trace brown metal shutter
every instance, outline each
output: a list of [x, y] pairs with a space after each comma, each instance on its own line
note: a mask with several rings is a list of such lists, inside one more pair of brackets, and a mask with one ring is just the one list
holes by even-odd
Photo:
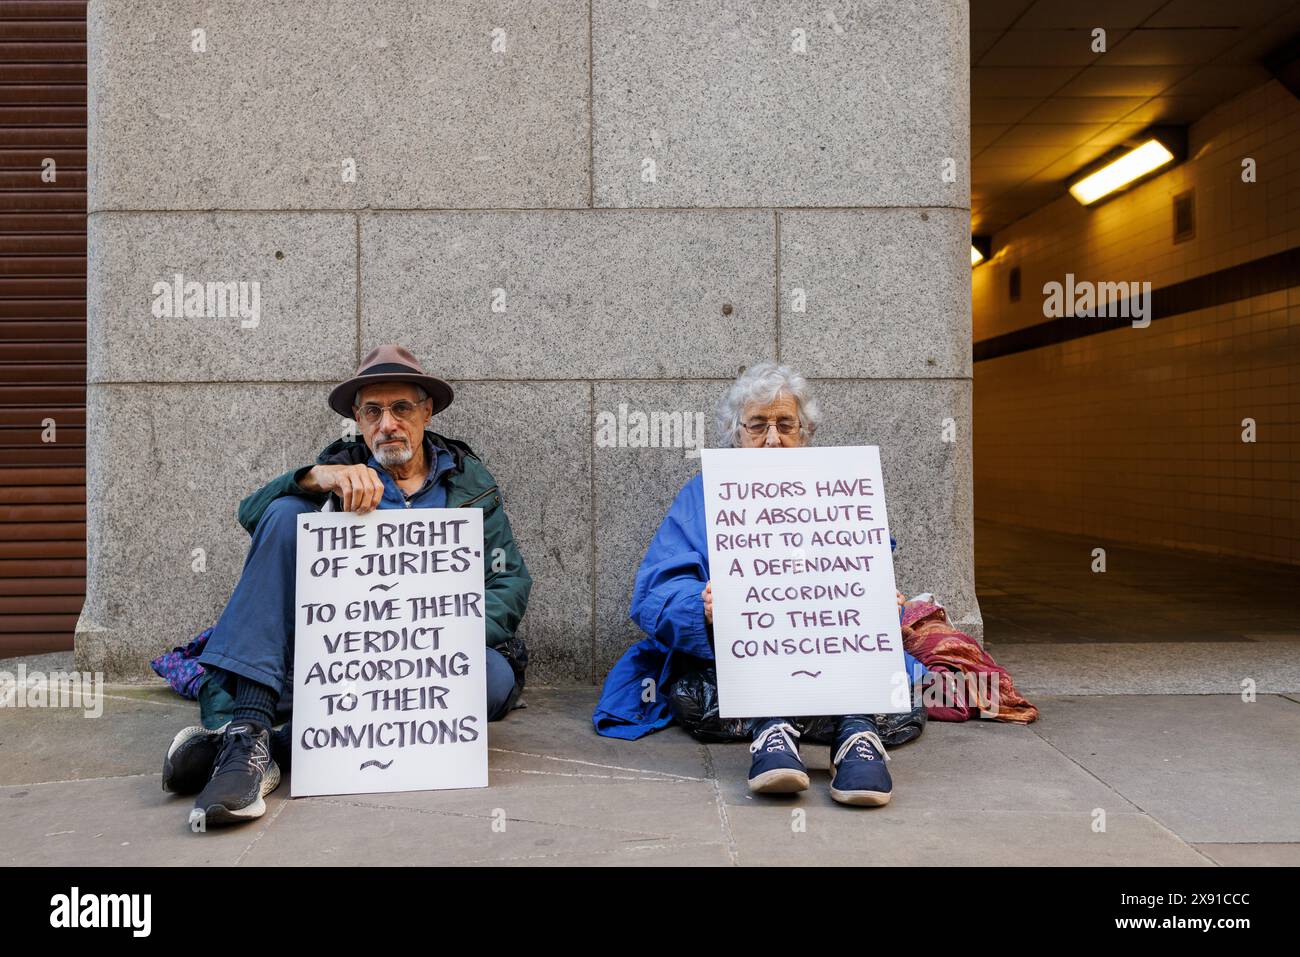
[[[70, 649], [84, 593], [85, 559], [85, 458], [86, 90], [85, 3], [64, 0], [0, 1], [0, 656]], [[56, 164], [56, 181], [42, 181], [42, 164], [49, 158]], [[43, 441], [45, 419], [55, 420], [56, 442]]]

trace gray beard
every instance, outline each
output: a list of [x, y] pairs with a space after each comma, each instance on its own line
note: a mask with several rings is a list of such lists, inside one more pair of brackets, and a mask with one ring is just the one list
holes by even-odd
[[385, 447], [376, 449], [374, 454], [377, 461], [383, 466], [388, 467], [405, 465], [413, 458], [414, 450], [409, 446], [401, 448], [391, 448]]

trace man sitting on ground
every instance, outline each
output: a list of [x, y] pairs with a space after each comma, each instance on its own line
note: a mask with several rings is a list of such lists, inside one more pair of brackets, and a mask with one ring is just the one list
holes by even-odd
[[487, 718], [498, 721], [513, 708], [522, 689], [528, 653], [516, 632], [527, 605], [532, 581], [514, 540], [496, 481], [467, 445], [426, 430], [431, 418], [451, 404], [454, 394], [447, 382], [425, 373], [411, 352], [397, 345], [382, 345], [368, 355], [354, 376], [331, 391], [328, 405], [341, 416], [356, 419], [363, 439], [337, 441], [321, 453], [317, 463], [279, 477], [241, 502], [240, 521], [253, 537], [241, 576], [198, 661], [208, 673], [204, 706], [225, 711], [216, 719], [205, 712], [205, 726], [186, 728], [175, 736], [164, 761], [162, 787], [175, 794], [198, 793], [190, 823], [221, 824], [254, 819], [265, 813], [264, 796], [276, 789], [291, 740], [287, 727], [272, 735], [278, 702], [290, 689], [294, 648], [297, 517], [333, 501], [333, 508], [364, 513], [374, 509], [476, 507], [484, 511], [485, 581]]

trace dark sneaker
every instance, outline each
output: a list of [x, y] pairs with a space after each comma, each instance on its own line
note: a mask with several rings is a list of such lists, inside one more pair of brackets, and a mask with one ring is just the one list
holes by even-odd
[[809, 778], [805, 767], [799, 756], [796, 740], [800, 733], [787, 722], [773, 718], [758, 728], [750, 747], [753, 756], [748, 779], [749, 789], [756, 794], [792, 793], [805, 790], [809, 787]]
[[889, 759], [877, 733], [869, 730], [860, 730], [846, 736], [839, 742], [833, 756], [833, 766], [836, 770], [831, 786], [831, 797], [839, 803], [862, 806], [883, 806], [891, 800], [892, 782], [886, 763]]
[[211, 778], [196, 800], [190, 819], [191, 829], [202, 830], [207, 826], [234, 823], [258, 818], [265, 813], [264, 796], [275, 790], [280, 781], [280, 772], [270, 753], [270, 734], [267, 729], [245, 721], [227, 725], [221, 750], [216, 760]]
[[197, 725], [183, 729], [175, 735], [164, 758], [161, 785], [165, 792], [181, 795], [195, 794], [201, 791], [211, 776], [214, 763], [221, 748], [226, 724], [214, 731]]

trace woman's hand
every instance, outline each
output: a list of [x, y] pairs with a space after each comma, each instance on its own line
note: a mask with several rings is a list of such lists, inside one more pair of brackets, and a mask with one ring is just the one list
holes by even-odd
[[897, 604], [900, 609], [904, 606], [905, 602], [905, 597], [901, 592], [896, 590], [896, 598]]

